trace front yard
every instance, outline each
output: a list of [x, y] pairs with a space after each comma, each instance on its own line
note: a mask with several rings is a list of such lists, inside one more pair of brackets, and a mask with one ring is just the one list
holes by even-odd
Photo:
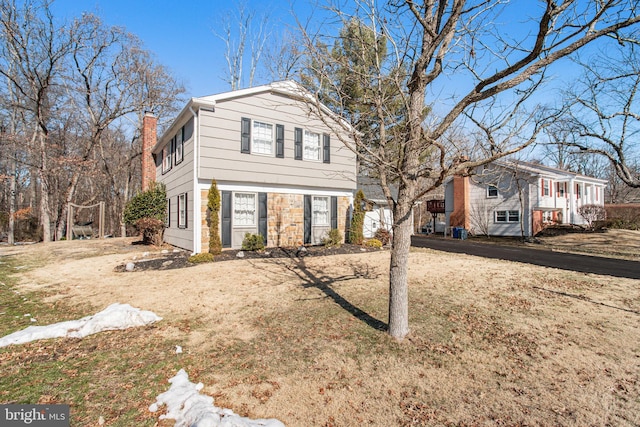
[[[102, 416], [105, 425], [174, 425], [147, 410], [157, 395], [168, 388], [167, 380], [183, 367], [193, 381], [205, 384], [203, 392], [215, 397], [215, 404], [252, 418], [277, 418], [288, 426], [497, 425], [640, 425], [640, 281], [576, 273], [426, 250], [412, 251], [410, 274], [410, 336], [398, 344], [382, 330], [387, 319], [388, 251], [296, 259], [244, 259], [200, 265], [184, 269], [119, 273], [113, 269], [146, 251], [124, 239], [106, 241], [64, 242], [2, 249], [0, 260], [0, 336], [33, 324], [46, 324], [92, 314], [117, 301], [157, 313], [164, 320], [149, 327], [97, 334], [83, 339], [55, 339], [0, 349], [0, 403], [69, 403], [73, 425], [96, 425]], [[184, 350], [177, 355], [176, 344]]]

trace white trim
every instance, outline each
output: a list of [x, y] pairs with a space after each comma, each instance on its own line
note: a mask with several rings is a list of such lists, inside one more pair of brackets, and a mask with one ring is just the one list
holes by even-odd
[[192, 114], [194, 119], [193, 140], [193, 197], [191, 198], [193, 205], [193, 213], [192, 217], [193, 225], [193, 234], [192, 238], [193, 242], [193, 253], [200, 253], [202, 244], [201, 239], [201, 211], [200, 207], [201, 201], [201, 195], [198, 177], [199, 173], [199, 122], [200, 108], [196, 111], [189, 105], [189, 110]]
[[[241, 183], [223, 183], [217, 182], [217, 184], [219, 191], [248, 192], [284, 193], [285, 194], [311, 195], [326, 196], [353, 197], [352, 191], [348, 190], [313, 189], [297, 187], [285, 187], [269, 186], [249, 185]], [[210, 186], [210, 182], [201, 181], [199, 184], [199, 190], [207, 190]]]

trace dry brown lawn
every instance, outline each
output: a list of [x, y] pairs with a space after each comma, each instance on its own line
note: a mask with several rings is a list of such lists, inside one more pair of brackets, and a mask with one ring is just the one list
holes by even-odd
[[[165, 319], [146, 331], [155, 343], [141, 361], [168, 359], [172, 369], [184, 366], [193, 381], [205, 383], [204, 391], [214, 397], [216, 404], [252, 418], [278, 418], [288, 426], [605, 426], [640, 426], [640, 281], [578, 273], [428, 250], [414, 250], [410, 258], [410, 336], [399, 344], [382, 330], [387, 319], [389, 252], [290, 259], [228, 261], [175, 270], [116, 273], [114, 267], [141, 255], [145, 248], [130, 245], [130, 238], [105, 241], [66, 242], [1, 249], [3, 255], [16, 254], [31, 269], [17, 270], [20, 292], [37, 292], [47, 304], [80, 307], [86, 315], [116, 301], [153, 311]], [[119, 425], [119, 414], [129, 408], [140, 410], [140, 425], [154, 425], [159, 414], [141, 413], [154, 397], [142, 392], [139, 402], [125, 402], [116, 412], [112, 402], [69, 401], [73, 406], [91, 405], [82, 425], [94, 424], [102, 414], [107, 425]], [[127, 385], [140, 390], [166, 390], [166, 379], [176, 373], [165, 368], [161, 375], [132, 377], [128, 371]], [[88, 339], [130, 341], [134, 347], [139, 341], [135, 332], [116, 332]], [[15, 348], [4, 354], [5, 364], [24, 356]], [[178, 342], [185, 352], [177, 356], [170, 347]], [[120, 368], [136, 371], [140, 365]]]

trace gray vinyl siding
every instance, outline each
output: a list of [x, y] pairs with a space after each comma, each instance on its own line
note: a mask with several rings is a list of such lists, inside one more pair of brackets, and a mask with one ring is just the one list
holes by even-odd
[[[291, 185], [342, 190], [353, 190], [356, 186], [355, 179], [356, 167], [355, 156], [320, 120], [309, 118], [306, 109], [289, 98], [269, 93], [255, 95], [217, 102], [215, 112], [200, 110], [200, 163], [199, 178], [241, 182], [287, 186]], [[321, 134], [327, 134], [331, 135], [330, 163], [323, 163], [322, 157], [319, 161], [294, 160], [294, 128], [300, 128]], [[248, 154], [241, 152], [241, 121], [242, 117], [272, 124], [274, 131], [273, 154], [263, 155], [254, 153]], [[276, 125], [284, 125], [284, 158], [276, 158], [275, 130]], [[320, 150], [322, 156], [322, 144]]]
[[[184, 141], [183, 161], [177, 165], [174, 163], [170, 171], [162, 175], [162, 164], [158, 165], [156, 175], [157, 181], [165, 184], [166, 188], [167, 196], [170, 200], [171, 209], [170, 226], [164, 230], [164, 241], [172, 245], [189, 250], [194, 250], [193, 235], [193, 220], [194, 216], [193, 207], [194, 200], [193, 187], [193, 167], [194, 161], [193, 122], [190, 118], [185, 129], [185, 134], [190, 138]], [[178, 228], [178, 200], [179, 194], [187, 193], [187, 224], [186, 228]], [[172, 136], [171, 134], [166, 142], [168, 143]]]
[[[516, 179], [509, 171], [503, 171], [493, 176], [489, 175], [484, 177], [480, 174], [470, 177], [470, 188], [469, 192], [470, 206], [470, 220], [472, 228], [478, 229], [478, 222], [487, 221], [490, 236], [513, 236], [518, 237], [522, 235], [520, 222], [495, 222], [495, 211], [507, 211], [511, 210], [520, 212], [520, 220], [523, 224], [525, 235], [530, 235], [531, 224], [529, 194], [529, 184], [526, 179], [518, 178], [520, 184], [516, 183]], [[487, 189], [488, 185], [496, 185], [498, 189], [498, 197], [487, 197]], [[520, 201], [518, 188], [522, 188], [523, 206]]]

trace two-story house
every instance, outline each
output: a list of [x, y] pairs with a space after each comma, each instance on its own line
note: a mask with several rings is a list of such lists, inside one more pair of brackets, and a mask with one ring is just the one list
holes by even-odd
[[[143, 175], [166, 185], [169, 212], [164, 237], [167, 243], [199, 253], [208, 251], [210, 213], [207, 208], [208, 192], [214, 178], [221, 194], [220, 231], [223, 247], [240, 248], [246, 233], [261, 234], [267, 247], [319, 244], [330, 229], [337, 228], [344, 234], [356, 184], [356, 156], [339, 139], [349, 136], [345, 133], [339, 134], [338, 118], [321, 106], [322, 116], [317, 115], [313, 99], [300, 85], [289, 80], [251, 88], [191, 99], [157, 142], [153, 141], [155, 118], [146, 115], [143, 127], [143, 155], [147, 160], [147, 166], [143, 163]], [[152, 140], [144, 143], [145, 135]]]
[[578, 211], [581, 206], [593, 204], [604, 206], [604, 191], [607, 181], [537, 164], [519, 161], [498, 161], [475, 169], [471, 174], [454, 176], [445, 181], [445, 204], [446, 226], [451, 227], [462, 227], [476, 234], [500, 236], [534, 236], [545, 227], [552, 224], [574, 224], [581, 225], [587, 223]]

